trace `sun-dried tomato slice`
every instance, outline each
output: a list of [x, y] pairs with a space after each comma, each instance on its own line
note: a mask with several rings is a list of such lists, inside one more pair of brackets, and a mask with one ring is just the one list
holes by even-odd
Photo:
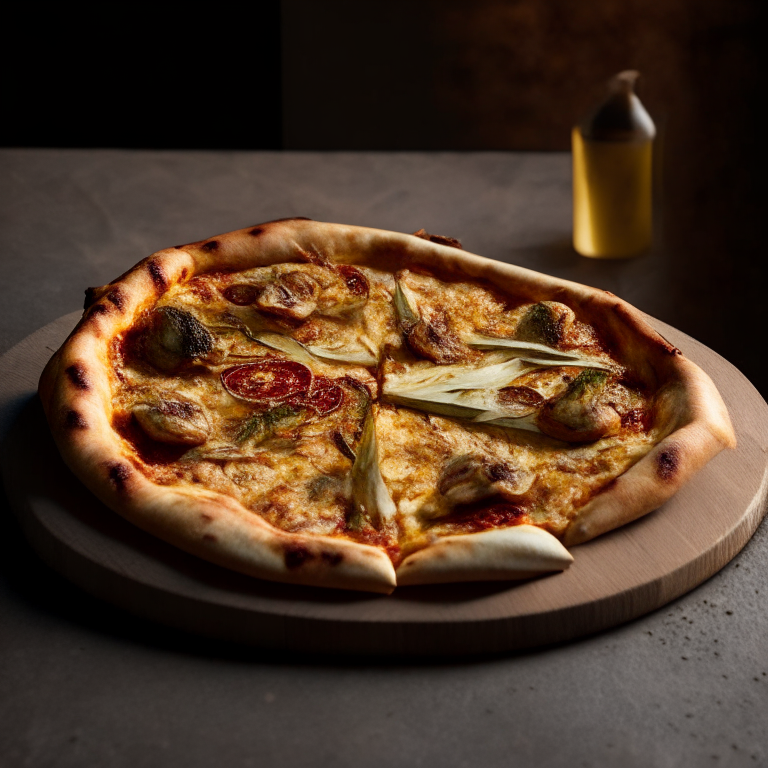
[[468, 531], [477, 531], [523, 524], [528, 520], [525, 507], [502, 501], [482, 500], [468, 505], [462, 505], [456, 508], [451, 516], [444, 519], [453, 523]]
[[310, 391], [304, 399], [305, 404], [313, 408], [321, 415], [326, 415], [337, 409], [343, 401], [344, 393], [342, 388], [328, 379], [320, 378], [316, 378]]
[[307, 393], [312, 385], [312, 372], [308, 367], [298, 362], [286, 360], [266, 360], [258, 362], [240, 365], [226, 370], [221, 374], [221, 381], [226, 390], [236, 397], [255, 403], [266, 404], [281, 403]]
[[367, 279], [363, 273], [355, 267], [348, 265], [341, 265], [336, 268], [344, 279], [347, 286], [351, 293], [357, 296], [369, 296], [369, 284]]

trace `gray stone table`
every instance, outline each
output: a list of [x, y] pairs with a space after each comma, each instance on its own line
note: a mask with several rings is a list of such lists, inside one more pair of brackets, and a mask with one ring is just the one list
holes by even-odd
[[[142, 621], [87, 596], [42, 565], [23, 539], [3, 497], [0, 513], [0, 691], [0, 765], [7, 766], [316, 766], [675, 766], [765, 765], [768, 760], [768, 538], [764, 524], [740, 555], [713, 579], [665, 608], [622, 627], [563, 646], [514, 655], [440, 661], [296, 657], [214, 643]], [[666, 322], [680, 321], [680, 288], [663, 242], [642, 258], [624, 262], [600, 262], [579, 258], [570, 248], [570, 166], [565, 154], [465, 153], [271, 153], [0, 150], [0, 355], [39, 327], [80, 306], [84, 286], [103, 284], [155, 249], [290, 215], [412, 232], [419, 228], [460, 238], [470, 251], [606, 288]], [[21, 403], [2, 403], [4, 423]]]

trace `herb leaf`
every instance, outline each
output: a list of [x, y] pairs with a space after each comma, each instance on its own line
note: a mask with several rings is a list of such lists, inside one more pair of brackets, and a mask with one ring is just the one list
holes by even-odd
[[259, 440], [264, 438], [279, 425], [280, 422], [287, 420], [293, 417], [298, 413], [298, 409], [287, 405], [282, 405], [268, 411], [257, 413], [245, 420], [242, 424], [235, 438], [235, 443], [242, 443], [254, 436], [258, 436]]

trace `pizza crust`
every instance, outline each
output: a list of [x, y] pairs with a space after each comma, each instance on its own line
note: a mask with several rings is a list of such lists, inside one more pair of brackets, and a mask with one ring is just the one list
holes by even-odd
[[562, 544], [548, 532], [531, 525], [518, 525], [513, 527], [470, 534], [447, 536], [436, 541], [433, 545], [418, 551], [406, 558], [397, 569], [397, 585], [408, 585], [473, 581], [490, 581], [524, 579], [550, 572], [564, 570], [573, 562], [573, 558]]
[[721, 449], [735, 446], [735, 438], [725, 406], [710, 378], [653, 330], [640, 312], [611, 294], [470, 254], [449, 246], [405, 234], [297, 219], [272, 222], [157, 252], [109, 285], [90, 290], [90, 303], [77, 327], [43, 371], [39, 391], [56, 442], [68, 466], [105, 504], [145, 530], [200, 557], [247, 574], [278, 581], [390, 593], [396, 584], [510, 577], [566, 567], [571, 557], [549, 533], [529, 533], [527, 526], [444, 538], [437, 544], [408, 556], [396, 571], [383, 549], [334, 537], [288, 533], [275, 528], [231, 498], [202, 489], [196, 492], [153, 483], [133, 465], [111, 423], [110, 344], [114, 337], [131, 327], [135, 319], [175, 284], [212, 270], [239, 270], [297, 260], [300, 252], [334, 253], [334, 260], [391, 270], [424, 266], [449, 277], [487, 280], [505, 292], [528, 301], [561, 300], [597, 326], [624, 363], [661, 390], [656, 410], [670, 432], [654, 449], [579, 510], [562, 537], [566, 546], [581, 543], [656, 509]]

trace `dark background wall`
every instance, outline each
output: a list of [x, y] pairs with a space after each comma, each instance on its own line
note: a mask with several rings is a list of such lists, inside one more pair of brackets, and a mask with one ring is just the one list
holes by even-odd
[[1, 95], [0, 146], [79, 147], [277, 149], [281, 148], [280, 3], [273, 0], [258, 3], [258, 13], [251, 12], [246, 17], [218, 12], [207, 5], [186, 5], [174, 14], [148, 4], [109, 3], [85, 9], [83, 4], [18, 4], [8, 11], [0, 54], [0, 91]]
[[663, 246], [676, 292], [679, 326], [723, 353], [768, 390], [768, 369], [756, 349], [762, 334], [766, 268], [764, 264], [763, 119], [758, 111], [764, 94], [761, 0], [547, 0], [375, 0], [274, 0], [260, 3], [247, 14], [209, 8], [168, 17], [127, 5], [111, 5], [90, 13], [59, 6], [54, 11], [34, 3], [10, 12], [2, 49], [0, 146], [335, 150], [568, 150], [570, 127], [600, 98], [605, 81], [618, 70], [637, 67], [643, 74], [638, 91], [659, 126], [658, 152]]

